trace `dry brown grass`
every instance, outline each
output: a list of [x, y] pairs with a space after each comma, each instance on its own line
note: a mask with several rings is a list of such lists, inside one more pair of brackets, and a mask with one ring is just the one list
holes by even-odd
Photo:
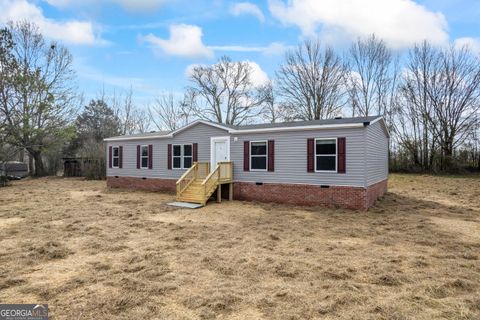
[[236, 202], [211, 203], [205, 208], [194, 210], [175, 209], [165, 205], [173, 196], [156, 193], [107, 190], [104, 182], [52, 178], [20, 181], [0, 190], [0, 302], [5, 303], [49, 303], [52, 319], [341, 319], [480, 319], [480, 180], [478, 176], [463, 178], [404, 175], [391, 175], [389, 194], [368, 212]]

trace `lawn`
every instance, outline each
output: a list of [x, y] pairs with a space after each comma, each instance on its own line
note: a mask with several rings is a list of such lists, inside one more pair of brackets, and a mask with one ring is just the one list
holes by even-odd
[[49, 303], [51, 319], [382, 319], [480, 319], [480, 177], [437, 177], [417, 175], [390, 175], [389, 193], [368, 212], [337, 209], [312, 208], [242, 202], [209, 203], [205, 208], [194, 210], [172, 208], [165, 204], [174, 197], [167, 194], [106, 189], [105, 182], [55, 178], [33, 179], [15, 182], [6, 188], [0, 188], [0, 303]]

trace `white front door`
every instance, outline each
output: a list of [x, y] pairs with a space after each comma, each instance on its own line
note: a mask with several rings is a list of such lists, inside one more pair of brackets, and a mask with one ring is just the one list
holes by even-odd
[[212, 137], [211, 140], [211, 170], [213, 170], [216, 166], [218, 162], [227, 161], [231, 160], [230, 159], [230, 150], [229, 141], [230, 143], [229, 137]]

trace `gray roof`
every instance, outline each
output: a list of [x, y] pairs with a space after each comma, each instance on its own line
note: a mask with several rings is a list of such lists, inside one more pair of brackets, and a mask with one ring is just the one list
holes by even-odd
[[108, 137], [112, 139], [129, 137], [133, 138], [137, 137], [140, 138], [144, 138], [152, 136], [157, 137], [155, 136], [160, 136], [169, 134], [172, 131], [153, 131], [146, 133], [142, 133], [127, 135], [118, 136], [110, 137]]
[[381, 116], [369, 116], [367, 117], [353, 117], [349, 118], [329, 119], [316, 120], [300, 121], [289, 122], [261, 124], [256, 124], [236, 126], [228, 126], [238, 130], [261, 129], [271, 128], [286, 127], [309, 126], [327, 125], [340, 124], [355, 124], [368, 123], [380, 117]]
[[[316, 126], [327, 125], [337, 125], [360, 124], [368, 124], [372, 121], [379, 118], [381, 116], [376, 116], [343, 118], [315, 120], [274, 123], [239, 125], [232, 125], [213, 123], [215, 122], [203, 121], [213, 125], [223, 127], [227, 129], [233, 129], [238, 131], [247, 130], [266, 129], [273, 128], [296, 127]], [[153, 132], [112, 137], [107, 140], [113, 140], [119, 138], [139, 138], [158, 137], [170, 134], [175, 131], [157, 131]]]

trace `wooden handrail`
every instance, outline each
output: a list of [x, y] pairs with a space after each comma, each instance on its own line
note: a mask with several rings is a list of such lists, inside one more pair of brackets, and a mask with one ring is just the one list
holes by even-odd
[[213, 171], [206, 177], [202, 183], [202, 185], [205, 185], [211, 178], [220, 167], [220, 164], [217, 164], [217, 165]]
[[198, 162], [194, 162], [193, 166], [188, 169], [177, 181], [176, 184], [178, 184], [183, 180], [184, 180], [187, 175], [196, 168], [198, 164], [196, 163]]

